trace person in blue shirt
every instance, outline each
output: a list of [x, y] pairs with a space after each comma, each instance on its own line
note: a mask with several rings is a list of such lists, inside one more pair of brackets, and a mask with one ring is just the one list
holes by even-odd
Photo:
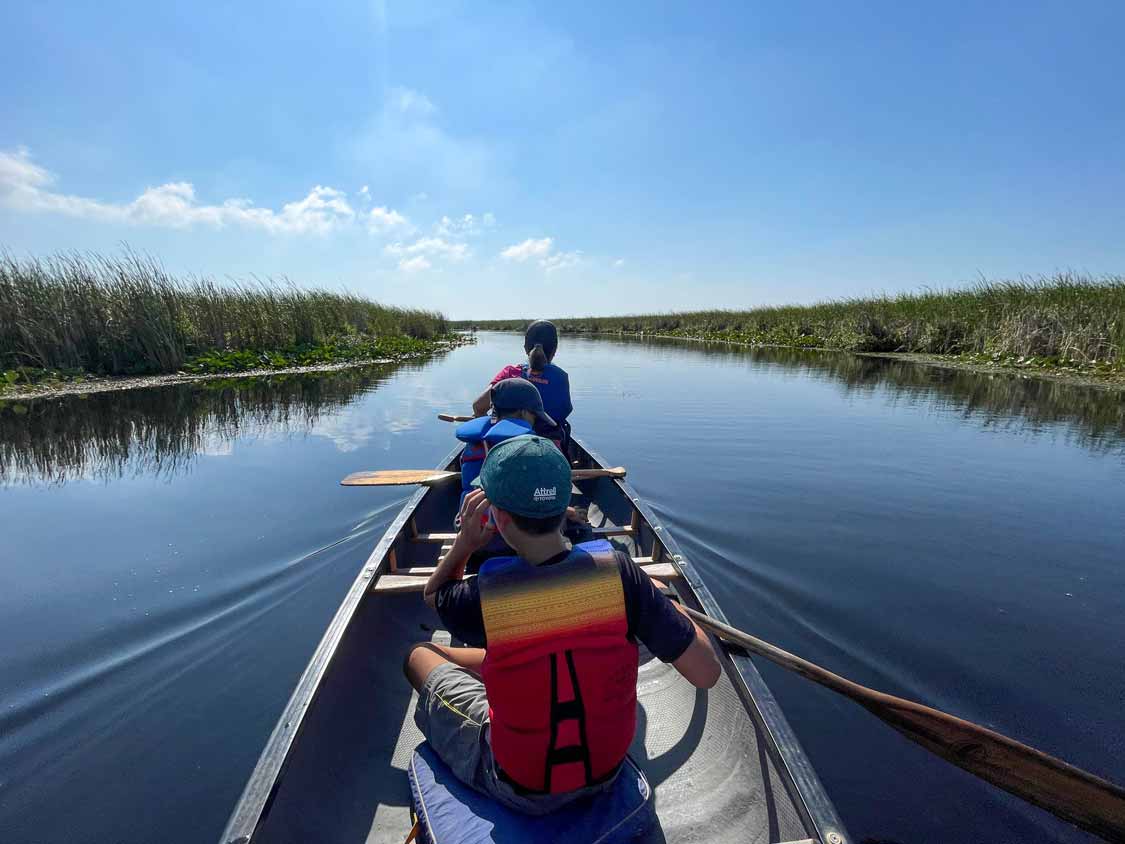
[[505, 366], [492, 380], [490, 386], [473, 403], [474, 416], [483, 416], [490, 410], [492, 386], [506, 379], [521, 378], [534, 384], [540, 393], [546, 414], [557, 424], [549, 428], [536, 423], [535, 432], [564, 444], [569, 436], [570, 426], [567, 420], [573, 409], [570, 392], [569, 377], [566, 371], [552, 362], [558, 348], [558, 334], [554, 324], [545, 320], [538, 320], [530, 324], [525, 334], [524, 348], [529, 357], [526, 363]]

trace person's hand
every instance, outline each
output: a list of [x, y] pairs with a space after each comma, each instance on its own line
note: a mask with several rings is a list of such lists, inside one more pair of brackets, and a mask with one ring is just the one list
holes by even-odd
[[457, 550], [468, 555], [478, 550], [488, 543], [496, 533], [496, 527], [489, 518], [490, 504], [482, 489], [474, 489], [465, 497], [459, 514], [460, 526], [454, 545]]
[[569, 506], [566, 513], [568, 521], [579, 524], [589, 524], [587, 509]]

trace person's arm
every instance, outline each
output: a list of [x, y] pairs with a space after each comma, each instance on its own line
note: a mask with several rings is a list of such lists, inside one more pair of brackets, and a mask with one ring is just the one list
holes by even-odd
[[641, 641], [661, 661], [672, 664], [682, 676], [698, 688], [709, 688], [715, 685], [721, 675], [721, 666], [709, 638], [679, 607], [660, 591], [649, 576], [627, 555], [619, 553], [618, 560], [625, 592], [629, 631]]
[[482, 489], [474, 489], [464, 499], [460, 513], [460, 528], [451, 548], [427, 581], [423, 594], [426, 604], [432, 608], [436, 607], [438, 590], [447, 582], [462, 579], [466, 564], [471, 554], [486, 544], [495, 533], [495, 525], [486, 524], [489, 504]]
[[491, 387], [489, 387], [472, 403], [473, 416], [478, 417], [483, 416], [489, 412], [491, 405]]
[[694, 629], [694, 637], [683, 654], [672, 663], [678, 672], [697, 688], [707, 689], [713, 687], [719, 680], [721, 673], [721, 666], [707, 634], [686, 615], [681, 607], [670, 601], [689, 621]]

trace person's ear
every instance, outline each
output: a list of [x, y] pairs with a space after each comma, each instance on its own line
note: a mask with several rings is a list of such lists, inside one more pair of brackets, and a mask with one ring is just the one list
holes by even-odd
[[508, 529], [512, 522], [510, 514], [498, 508], [493, 507], [493, 518], [498, 528], [502, 531]]

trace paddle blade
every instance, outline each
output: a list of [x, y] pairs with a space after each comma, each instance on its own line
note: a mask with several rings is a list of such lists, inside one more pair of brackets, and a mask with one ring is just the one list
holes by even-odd
[[429, 486], [433, 486], [460, 477], [460, 473], [456, 472], [436, 470], [380, 470], [353, 473], [344, 478], [340, 483], [346, 486], [387, 486], [420, 484]]
[[462, 415], [458, 415], [446, 413], [437, 413], [439, 420], [449, 422], [455, 422], [459, 423], [469, 421], [476, 417]]

